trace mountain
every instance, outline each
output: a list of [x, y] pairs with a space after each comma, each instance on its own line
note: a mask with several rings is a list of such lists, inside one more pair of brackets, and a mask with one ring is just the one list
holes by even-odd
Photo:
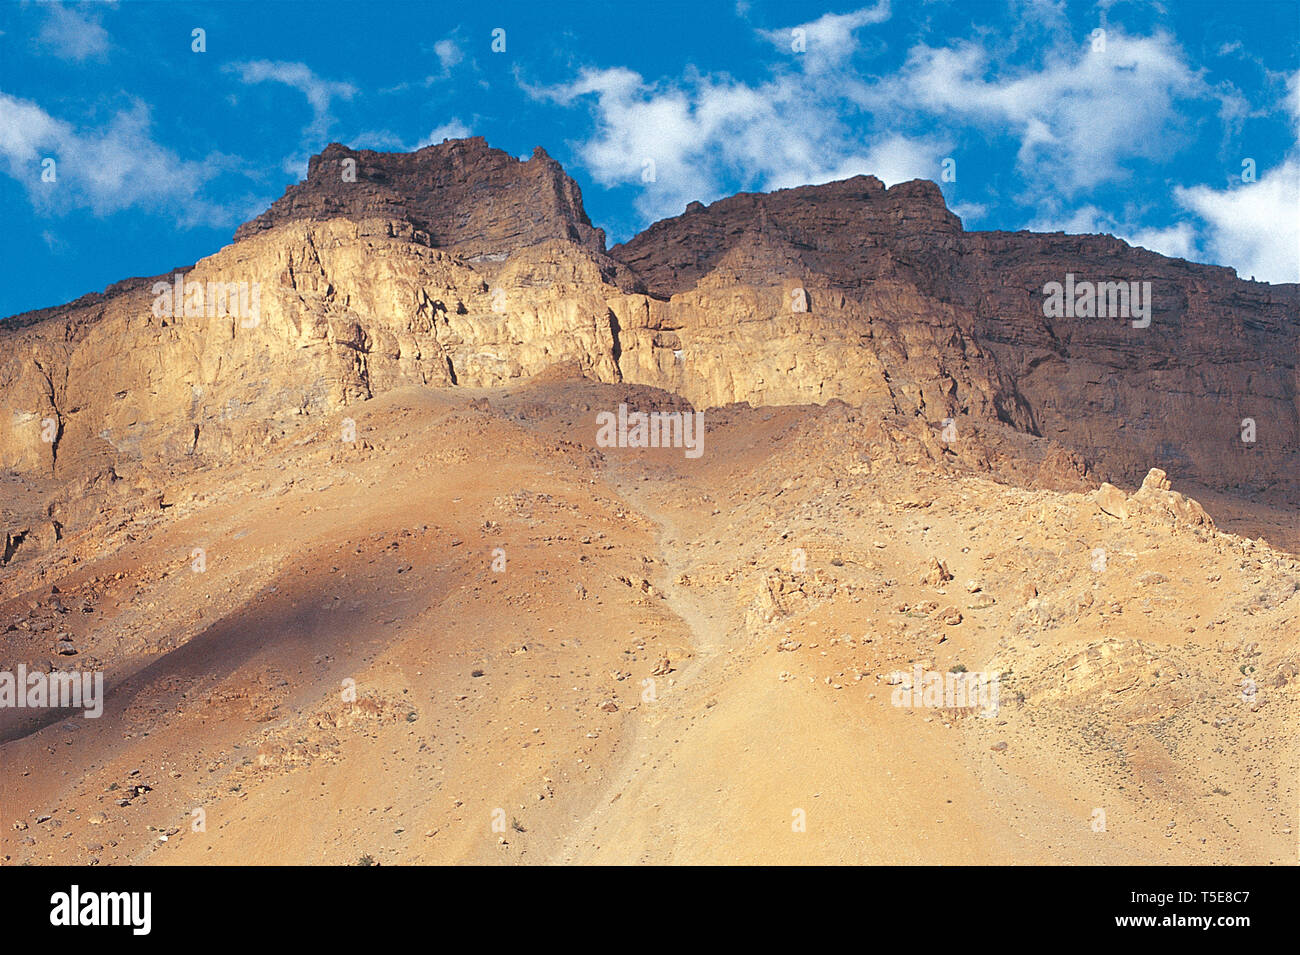
[[[1269, 286], [1095, 236], [966, 232], [931, 182], [885, 186], [870, 177], [696, 204], [612, 249], [584, 212], [579, 187], [540, 149], [524, 162], [472, 138], [396, 155], [328, 146], [298, 183], [215, 255], [0, 324], [0, 862], [7, 864], [697, 863], [1294, 864], [1300, 800], [1300, 525], [1297, 515], [1297, 285]], [[16, 672], [40, 681], [103, 678], [98, 714], [7, 703]], [[631, 440], [646, 421], [663, 447]]]

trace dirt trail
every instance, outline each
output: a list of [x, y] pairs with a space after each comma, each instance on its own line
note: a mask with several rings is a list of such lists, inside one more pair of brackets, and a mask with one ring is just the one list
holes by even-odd
[[[614, 770], [593, 810], [575, 824], [552, 863], [582, 861], [584, 853], [607, 833], [624, 832], [639, 810], [636, 800], [622, 798], [637, 787], [639, 776], [669, 759], [681, 722], [704, 703], [705, 695], [722, 680], [719, 670], [735, 622], [727, 612], [721, 594], [702, 595], [701, 590], [678, 583], [682, 575], [695, 572], [699, 563], [688, 554], [679, 516], [658, 502], [658, 486], [647, 490], [634, 474], [626, 474], [612, 485], [629, 504], [657, 526], [655, 537], [658, 570], [652, 583], [660, 591], [669, 610], [685, 625], [690, 636], [690, 661], [673, 661], [673, 674], [655, 679], [653, 701], [643, 695], [636, 719], [625, 724], [626, 755]], [[627, 856], [619, 861], [650, 861], [643, 856]], [[635, 846], [627, 845], [623, 852], [633, 852]]]
[[[746, 632], [736, 583], [708, 589], [678, 583], [683, 573], [698, 582], [709, 562], [728, 558], [709, 543], [721, 526], [698, 512], [687, 514], [664, 502], [682, 499], [681, 488], [631, 481], [619, 486], [627, 501], [659, 525], [660, 580], [668, 607], [689, 627], [697, 654], [655, 701], [641, 706], [630, 747], [594, 811], [576, 824], [555, 862], [702, 863], [721, 858], [781, 862], [931, 862], [958, 854], [972, 861], [1025, 858], [1014, 835], [960, 768], [951, 744], [926, 727], [919, 732], [932, 758], [916, 759], [916, 729], [888, 707], [868, 725], [822, 694], [809, 678], [778, 680], [778, 662]], [[691, 518], [704, 530], [704, 547], [692, 548]], [[956, 844], [944, 840], [944, 831], [961, 834]], [[934, 829], [934, 838], [911, 834]]]

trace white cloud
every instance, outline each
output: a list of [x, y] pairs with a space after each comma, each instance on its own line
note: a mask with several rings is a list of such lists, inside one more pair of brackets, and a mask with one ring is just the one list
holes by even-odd
[[472, 135], [470, 128], [454, 116], [446, 122], [435, 127], [427, 134], [413, 144], [404, 137], [389, 130], [370, 130], [358, 134], [349, 141], [349, 145], [359, 149], [372, 149], [380, 151], [412, 152], [429, 145], [438, 144], [447, 139], [461, 139]]
[[1041, 232], [1063, 232], [1069, 234], [1092, 234], [1113, 232], [1116, 226], [1103, 212], [1093, 205], [1087, 204], [1070, 211], [1062, 212], [1051, 211], [1038, 216], [1025, 227], [1028, 231]]
[[457, 118], [453, 118], [447, 122], [436, 127], [427, 134], [414, 148], [418, 149], [430, 145], [438, 144], [447, 139], [462, 139], [471, 135], [470, 129]]
[[[634, 204], [644, 221], [679, 213], [691, 200], [711, 201], [739, 187], [768, 190], [825, 182], [861, 174], [875, 174], [887, 183], [937, 174], [943, 142], [932, 137], [908, 138], [896, 133], [865, 140], [853, 134], [840, 118], [856, 104], [845, 99], [837, 70], [858, 48], [857, 30], [890, 18], [888, 0], [847, 14], [827, 14], [800, 27], [757, 32], [789, 56], [767, 82], [751, 83], [692, 73], [679, 82], [649, 83], [640, 73], [624, 68], [585, 69], [571, 82], [548, 88], [524, 88], [536, 98], [567, 104], [583, 102], [591, 108], [597, 127], [578, 148], [581, 163], [602, 186], [635, 185], [642, 189]], [[805, 53], [790, 50], [794, 29], [803, 30]]]
[[875, 174], [888, 184], [906, 179], [937, 176], [946, 144], [940, 140], [889, 134], [867, 143], [852, 134], [839, 119], [842, 103], [833, 101], [837, 94], [802, 72], [787, 73], [753, 86], [725, 78], [693, 77], [678, 84], [652, 84], [626, 67], [584, 71], [573, 82], [556, 87], [530, 90], [533, 96], [567, 104], [585, 100], [591, 107], [597, 124], [592, 136], [579, 146], [580, 161], [600, 184], [608, 187], [630, 184], [642, 187], [635, 206], [645, 220], [678, 214], [692, 200], [709, 202], [733, 190], [731, 184], [766, 190], [831, 181], [859, 174]]
[[[748, 82], [690, 71], [681, 79], [654, 82], [627, 68], [585, 69], [569, 83], [527, 91], [536, 98], [590, 107], [595, 127], [577, 146], [579, 160], [601, 186], [639, 186], [636, 207], [644, 221], [679, 213], [691, 199], [708, 202], [739, 189], [775, 189], [872, 173], [889, 185], [914, 178], [938, 180], [943, 157], [957, 155], [958, 136], [985, 135], [995, 149], [1009, 136], [1023, 188], [1016, 200], [1033, 203], [1038, 213], [1028, 229], [1083, 234], [1108, 233], [1165, 255], [1234, 265], [1242, 274], [1273, 281], [1296, 281], [1300, 265], [1299, 152], [1246, 188], [1218, 190], [1203, 185], [1172, 191], [1170, 205], [1187, 211], [1176, 221], [1150, 222], [1151, 202], [1110, 209], [1097, 190], [1127, 181], [1147, 164], [1163, 165], [1196, 133], [1191, 124], [1208, 103], [1228, 136], [1249, 117], [1261, 117], [1231, 83], [1210, 84], [1168, 32], [1136, 37], [1109, 25], [1102, 45], [1071, 35], [1063, 5], [1055, 0], [1023, 0], [1015, 50], [1036, 44], [1041, 53], [1031, 65], [1010, 65], [978, 43], [962, 40], [941, 49], [918, 43], [898, 71], [876, 80], [853, 68], [862, 28], [890, 16], [886, 4], [848, 14], [828, 14], [803, 26], [808, 53], [780, 58], [765, 81]], [[1300, 127], [1300, 73], [1290, 77], [1281, 105]], [[790, 30], [759, 31], [780, 51], [789, 51]], [[983, 218], [988, 209], [970, 199], [957, 208], [968, 219]], [[859, 110], [870, 118], [865, 134], [854, 116]]]
[[1121, 222], [1092, 204], [1086, 204], [1076, 209], [1058, 214], [1050, 214], [1037, 217], [1025, 227], [1034, 232], [1062, 232], [1075, 235], [1110, 234], [1127, 242], [1132, 246], [1144, 248], [1164, 255], [1194, 260], [1200, 260], [1196, 231], [1191, 223], [1181, 222], [1166, 228], [1152, 228], [1129, 222]]
[[[1018, 139], [1017, 166], [1026, 183], [1025, 191], [1044, 211], [1027, 227], [1033, 230], [1115, 234], [1133, 244], [1170, 256], [1227, 264], [1246, 276], [1276, 282], [1300, 280], [1300, 156], [1295, 154], [1255, 183], [1223, 190], [1202, 186], [1174, 189], [1172, 199], [1200, 220], [1153, 227], [1119, 219], [1089, 203], [1071, 208], [1070, 199], [1105, 183], [1125, 179], [1127, 161], [1140, 158], [1163, 162], [1180, 139], [1184, 99], [1217, 100], [1219, 119], [1229, 126], [1246, 114], [1241, 96], [1229, 86], [1211, 87], [1191, 67], [1171, 36], [1130, 37], [1111, 27], [1103, 49], [1062, 47], [1048, 53], [1039, 69], [998, 76], [987, 50], [970, 42], [942, 49], [919, 46], [912, 51], [901, 74], [872, 87], [855, 88], [860, 102], [895, 117], [900, 109], [921, 109], [942, 118], [970, 122], [997, 135], [1009, 131]], [[1284, 107], [1300, 126], [1300, 73], [1290, 77]]]
[[1300, 140], [1300, 71], [1296, 71], [1288, 81], [1288, 93], [1286, 99], [1286, 105], [1296, 124], [1297, 139]]
[[449, 38], [445, 38], [434, 43], [434, 51], [445, 74], [464, 59], [464, 54], [455, 41]]
[[361, 132], [352, 137], [347, 144], [357, 149], [369, 149], [377, 151], [393, 151], [406, 152], [413, 151], [416, 147], [409, 146], [403, 137], [389, 130], [369, 130]]
[[972, 224], [988, 214], [988, 206], [982, 203], [962, 201], [958, 201], [949, 204], [950, 210], [962, 220], [964, 228], [970, 229]]
[[1010, 132], [1020, 140], [1016, 164], [1028, 180], [1042, 173], [1054, 186], [1072, 193], [1125, 177], [1123, 161], [1138, 157], [1164, 159], [1178, 133], [1179, 98], [1215, 95], [1187, 64], [1172, 38], [1165, 34], [1133, 38], [1113, 29], [1108, 32], [1104, 51], [1088, 45], [1050, 50], [1041, 68], [988, 80], [992, 64], [987, 50], [969, 41], [942, 49], [919, 46], [911, 52], [901, 75], [861, 91], [864, 104], [892, 111], [917, 109], [970, 122], [995, 133]]
[[[465, 51], [457, 40], [450, 36], [439, 40], [433, 44], [431, 50], [438, 63], [437, 71], [429, 74], [419, 81], [406, 81], [378, 89], [377, 92], [385, 95], [402, 94], [414, 89], [426, 89], [446, 80], [451, 76], [454, 68], [466, 60]], [[425, 62], [429, 48], [422, 47], [420, 62]], [[470, 67], [476, 69], [475, 65], [471, 62]]]
[[1201, 226], [1198, 244], [1184, 234], [1193, 231], [1187, 224], [1148, 237], [1156, 244], [1140, 243], [1159, 252], [1187, 257], [1181, 247], [1196, 252], [1199, 243], [1200, 257], [1232, 267], [1243, 277], [1276, 283], [1300, 281], [1300, 71], [1290, 77], [1280, 105], [1295, 121], [1296, 144], [1277, 166], [1259, 169], [1257, 182], [1236, 183], [1222, 190], [1203, 185], [1174, 188], [1173, 197], [1177, 203], [1199, 218]]
[[873, 175], [887, 186], [916, 179], [938, 179], [943, 154], [947, 151], [947, 144], [933, 139], [912, 139], [899, 135], [888, 135], [874, 142], [863, 154], [844, 157], [826, 164], [811, 162], [771, 174], [767, 179], [765, 188], [775, 189], [837, 181], [860, 175]]
[[1110, 233], [1134, 245], [1168, 256], [1203, 262], [1212, 262], [1235, 268], [1242, 277], [1277, 283], [1300, 281], [1300, 161], [1291, 158], [1276, 169], [1263, 173], [1258, 182], [1218, 190], [1205, 186], [1175, 187], [1172, 198], [1195, 217], [1195, 221], [1184, 220], [1165, 227], [1146, 226], [1132, 221], [1121, 221], [1089, 203], [1072, 210], [1037, 217], [1025, 227], [1031, 231], [1079, 234]]
[[[1167, 33], [1135, 38], [1112, 27], [1101, 51], [1069, 39], [1048, 47], [1038, 67], [1012, 71], [1002, 67], [978, 44], [966, 41], [943, 49], [916, 45], [898, 74], [868, 82], [849, 66], [863, 27], [889, 18], [888, 3], [846, 14], [828, 14], [803, 25], [808, 53], [783, 60], [767, 81], [748, 84], [725, 77], [689, 75], [679, 81], [650, 82], [629, 68], [587, 69], [568, 84], [529, 92], [565, 104], [585, 102], [592, 108], [596, 129], [577, 147], [581, 162], [602, 186], [641, 185], [636, 207], [645, 220], [678, 213], [692, 199], [710, 201], [737, 188], [773, 189], [873, 173], [888, 185], [915, 178], [939, 179], [941, 159], [955, 153], [954, 135], [963, 130], [1012, 135], [1026, 194], [1042, 211], [1033, 227], [1063, 228], [1073, 232], [1120, 231], [1123, 226], [1089, 206], [1070, 208], [1073, 198], [1105, 183], [1126, 178], [1130, 159], [1166, 159], [1182, 133], [1184, 98], [1224, 99], [1230, 94], [1208, 87]], [[1064, 30], [1060, 3], [1026, 2], [1023, 13], [1042, 30]], [[1185, 227], [1141, 234], [1169, 249], [1188, 249]], [[880, 132], [863, 136], [847, 127], [857, 109], [869, 113]], [[759, 31], [780, 50], [789, 50], [790, 30]], [[923, 133], [914, 133], [918, 116], [929, 119]], [[655, 181], [646, 181], [652, 161]]]
[[1162, 255], [1190, 260], [1196, 260], [1200, 255], [1197, 245], [1195, 228], [1188, 222], [1181, 222], [1166, 228], [1141, 228], [1131, 231], [1118, 233], [1118, 237], [1123, 239], [1133, 246], [1144, 248]]
[[74, 8], [60, 3], [45, 5], [48, 14], [37, 37], [38, 43], [59, 58], [79, 62], [89, 59], [103, 59], [109, 49], [109, 36], [97, 17], [85, 15]]
[[63, 237], [52, 230], [42, 230], [41, 238], [51, 252], [60, 255], [67, 253], [71, 247]]
[[811, 74], [833, 69], [849, 58], [859, 48], [856, 32], [861, 27], [885, 22], [890, 16], [889, 0], [881, 0], [875, 7], [865, 8], [846, 14], [827, 13], [816, 20], [789, 29], [757, 31], [783, 52], [799, 56], [806, 61], [803, 65], [804, 70]]
[[875, 142], [867, 153], [866, 161], [867, 171], [881, 179], [888, 186], [919, 178], [937, 180], [941, 172], [942, 160], [950, 150], [950, 144], [935, 137], [919, 139], [893, 134]]
[[[102, 129], [81, 132], [68, 122], [53, 117], [36, 104], [0, 92], [0, 162], [7, 174], [24, 186], [34, 207], [45, 213], [58, 215], [82, 207], [101, 217], [132, 207], [170, 214], [183, 225], [230, 225], [233, 221], [230, 210], [209, 203], [199, 195], [205, 183], [230, 163], [225, 157], [212, 156], [202, 162], [186, 161], [152, 139], [150, 112], [142, 102], [116, 114]], [[55, 161], [56, 182], [42, 182], [42, 161], [48, 157]]]
[[1239, 185], [1225, 190], [1216, 190], [1206, 186], [1175, 189], [1175, 199], [1202, 219], [1206, 225], [1204, 247], [1213, 260], [1236, 268], [1241, 276], [1271, 282], [1300, 282], [1300, 159], [1294, 155], [1279, 166], [1262, 173], [1257, 182]]
[[249, 84], [264, 82], [278, 82], [298, 90], [305, 96], [313, 111], [313, 126], [326, 127], [332, 120], [329, 111], [333, 98], [350, 99], [358, 92], [352, 84], [325, 80], [319, 77], [305, 64], [296, 62], [258, 60], [234, 63], [227, 66], [227, 70], [238, 73], [242, 82]]

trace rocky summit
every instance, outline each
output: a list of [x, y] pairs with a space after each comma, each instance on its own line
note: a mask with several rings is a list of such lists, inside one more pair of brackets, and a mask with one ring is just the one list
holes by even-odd
[[[873, 176], [699, 203], [612, 248], [584, 210], [580, 187], [540, 148], [525, 161], [470, 138], [394, 154], [327, 146], [306, 176], [211, 257], [0, 323], [0, 759], [5, 767], [0, 850], [4, 863], [701, 862], [1294, 863], [1297, 827], [1300, 593], [1300, 286], [1259, 283], [1095, 235], [967, 232], [930, 181], [885, 185]], [[71, 670], [91, 719], [31, 701]]]

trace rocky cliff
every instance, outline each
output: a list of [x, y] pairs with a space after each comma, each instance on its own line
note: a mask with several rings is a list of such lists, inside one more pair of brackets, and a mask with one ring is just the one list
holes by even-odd
[[[737, 195], [654, 225], [610, 254], [630, 267], [658, 300], [646, 326], [681, 343], [686, 368], [675, 386], [695, 401], [764, 400], [779, 403], [840, 397], [852, 402], [883, 393], [934, 420], [992, 413], [1019, 428], [1060, 440], [1118, 479], [1135, 484], [1152, 464], [1213, 487], [1285, 487], [1294, 497], [1300, 457], [1300, 381], [1296, 367], [1300, 338], [1300, 286], [1243, 282], [1232, 270], [1167, 258], [1107, 236], [963, 231], [934, 184], [918, 180], [887, 189], [871, 176], [763, 195]], [[1073, 278], [1081, 284], [1121, 283], [1150, 293], [1149, 316], [1045, 316], [1045, 287]], [[803, 287], [807, 313], [792, 312], [790, 294]]]
[[[697, 406], [847, 402], [915, 416], [960, 440], [965, 422], [997, 420], [1078, 451], [1100, 477], [1132, 484], [1156, 464], [1178, 479], [1222, 487], [1276, 488], [1295, 500], [1300, 426], [1297, 374], [1298, 288], [1240, 281], [1231, 271], [1164, 258], [1108, 237], [965, 232], [932, 183], [917, 181], [886, 189], [873, 177], [699, 204], [609, 251], [584, 211], [579, 187], [540, 148], [525, 162], [470, 138], [399, 155], [330, 147], [311, 161], [308, 178], [237, 232], [233, 244], [174, 275], [126, 281], [102, 293], [0, 323], [0, 468], [24, 478], [53, 480], [64, 489], [185, 466], [228, 462], [291, 439], [298, 423], [401, 386], [496, 386], [568, 361], [597, 381], [641, 383], [677, 392]], [[1143, 328], [1124, 318], [1045, 318], [1043, 287], [1069, 274], [1083, 281], [1151, 282], [1151, 321]], [[212, 298], [212, 290], [257, 289], [255, 316]], [[1241, 440], [1246, 418], [1255, 421], [1254, 442]]]

